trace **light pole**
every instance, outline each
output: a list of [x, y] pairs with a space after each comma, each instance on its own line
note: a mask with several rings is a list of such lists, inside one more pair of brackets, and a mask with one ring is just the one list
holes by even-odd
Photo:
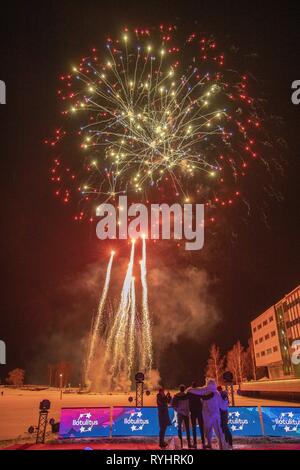
[[60, 380], [59, 384], [60, 388], [60, 399], [62, 399], [62, 383], [63, 375], [61, 372], [59, 376]]

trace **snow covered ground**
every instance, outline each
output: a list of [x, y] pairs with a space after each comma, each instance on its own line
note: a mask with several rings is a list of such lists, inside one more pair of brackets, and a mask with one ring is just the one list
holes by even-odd
[[[24, 389], [20, 389], [0, 388], [0, 441], [15, 439], [24, 435], [30, 425], [37, 425], [40, 400], [47, 399], [51, 400], [51, 407], [49, 417], [59, 421], [60, 417], [60, 411], [62, 407], [80, 407], [115, 406], [119, 405], [123, 406], [130, 405], [128, 401], [128, 394], [116, 394], [112, 395], [106, 394], [62, 394], [62, 398], [59, 390], [49, 389], [33, 391]], [[295, 406], [295, 403], [275, 401], [236, 396], [235, 406], [251, 406], [262, 405]], [[145, 396], [144, 401], [145, 406], [156, 406], [156, 394], [154, 391], [149, 397]], [[1, 395], [2, 390], [5, 393]], [[130, 395], [134, 396], [134, 392]]]

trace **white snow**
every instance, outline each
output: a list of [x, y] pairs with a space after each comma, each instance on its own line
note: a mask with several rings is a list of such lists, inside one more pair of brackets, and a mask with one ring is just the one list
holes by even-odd
[[[76, 393], [68, 394], [62, 394], [62, 399], [60, 399], [60, 391], [56, 389], [48, 389], [41, 391], [32, 391], [24, 389], [18, 389], [6, 388], [0, 387], [0, 441], [16, 438], [25, 434], [30, 425], [36, 426], [38, 421], [39, 403], [44, 399], [49, 399], [51, 402], [51, 408], [49, 414], [49, 418], [54, 418], [58, 422], [60, 418], [60, 411], [62, 407], [86, 407], [109, 406], [134, 406], [134, 402], [130, 404], [128, 400], [129, 394], [80, 394]], [[236, 406], [276, 405], [281, 406], [297, 406], [295, 403], [283, 402], [236, 396]], [[156, 392], [152, 392], [149, 397], [144, 396], [144, 406], [156, 406]], [[2, 397], [1, 391], [5, 391]], [[134, 391], [130, 395], [134, 397]]]

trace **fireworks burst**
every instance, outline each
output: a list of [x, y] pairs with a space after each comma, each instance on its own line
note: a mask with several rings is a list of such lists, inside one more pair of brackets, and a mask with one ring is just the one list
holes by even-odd
[[[261, 122], [258, 101], [250, 95], [249, 77], [226, 67], [226, 59], [213, 38], [195, 32], [183, 38], [183, 33], [174, 26], [161, 26], [156, 29], [126, 29], [116, 38], [108, 37], [102, 50], [95, 48], [75, 65], [70, 73], [61, 76], [61, 87], [58, 93], [64, 105], [63, 114], [65, 124], [57, 129], [53, 138], [46, 141], [56, 153], [51, 171], [51, 180], [55, 186], [55, 195], [66, 204], [72, 201], [76, 203], [75, 221], [87, 220], [94, 222], [97, 209], [104, 201], [117, 202], [117, 196], [124, 194], [139, 202], [183, 202], [204, 203], [206, 207], [206, 225], [215, 222], [218, 209], [232, 206], [239, 197], [248, 205], [247, 197], [243, 193], [243, 182], [249, 168], [262, 162], [271, 174], [271, 168], [266, 151], [273, 152], [273, 147], [266, 138], [260, 135]], [[105, 343], [104, 364], [112, 382], [121, 374], [129, 379], [135, 366], [139, 366], [143, 371], [150, 371], [152, 363], [152, 347], [151, 324], [148, 303], [146, 259], [146, 242], [144, 238], [140, 266], [142, 292], [141, 311], [137, 312], [136, 283], [133, 275], [135, 246], [132, 242], [131, 254], [121, 293], [118, 307], [105, 326]], [[107, 275], [89, 345], [86, 374], [89, 378], [91, 365], [95, 358], [97, 341], [103, 332], [103, 318], [108, 292], [113, 258], [112, 254], [107, 270]]]
[[[130, 194], [134, 197], [152, 199], [157, 195], [181, 202], [191, 201], [205, 203], [212, 208], [231, 205], [240, 194], [239, 184], [252, 160], [258, 157], [255, 140], [255, 136], [260, 124], [254, 101], [249, 95], [247, 89], [247, 76], [224, 68], [225, 56], [219, 52], [215, 41], [194, 33], [182, 40], [176, 26], [162, 26], [157, 30], [127, 30], [117, 39], [108, 38], [103, 52], [93, 49], [91, 56], [83, 58], [70, 74], [61, 77], [63, 87], [58, 92], [64, 103], [68, 103], [63, 112], [76, 135], [77, 148], [82, 154], [74, 166], [73, 151], [70, 167], [55, 157], [51, 179], [57, 186], [56, 193], [66, 204], [74, 195], [80, 202], [80, 210], [75, 216], [76, 221], [88, 218], [93, 222], [97, 205], [108, 200], [114, 200], [118, 194]], [[50, 143], [54, 147], [67, 136], [66, 130], [62, 128], [56, 130], [55, 138]]]

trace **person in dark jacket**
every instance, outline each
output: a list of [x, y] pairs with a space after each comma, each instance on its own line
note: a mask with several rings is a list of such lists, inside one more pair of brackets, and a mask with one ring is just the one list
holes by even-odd
[[[193, 438], [193, 442], [194, 448], [197, 448], [197, 424], [199, 425], [200, 433], [201, 437], [202, 447], [205, 448], [205, 443], [204, 430], [202, 412], [202, 398], [199, 396], [189, 393], [188, 392], [189, 401], [189, 405], [191, 418]], [[192, 388], [196, 388], [198, 383], [194, 382], [192, 384]]]
[[229, 427], [228, 420], [228, 411], [229, 403], [227, 391], [223, 390], [221, 386], [219, 386], [218, 389], [219, 392], [221, 397], [220, 403], [220, 407], [221, 427], [229, 450], [233, 448], [233, 441], [231, 432]]
[[159, 445], [161, 448], [165, 448], [169, 445], [165, 441], [165, 433], [167, 428], [171, 423], [169, 415], [168, 405], [171, 401], [171, 397], [169, 391], [166, 395], [164, 388], [160, 388], [157, 397], [157, 404], [159, 424], [160, 431], [159, 436]]
[[181, 448], [183, 448], [182, 431], [182, 425], [184, 422], [186, 431], [187, 439], [189, 448], [192, 448], [190, 437], [189, 414], [190, 414], [189, 405], [189, 397], [185, 390], [186, 389], [185, 385], [180, 385], [180, 391], [174, 397], [172, 401], [172, 407], [176, 410], [177, 414], [178, 432], [178, 436], [181, 444]]

